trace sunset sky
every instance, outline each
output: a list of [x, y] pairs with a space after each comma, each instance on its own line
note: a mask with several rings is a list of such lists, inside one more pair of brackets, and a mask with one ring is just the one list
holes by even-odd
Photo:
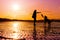
[[[40, 12], [44, 15], [45, 15], [50, 19], [60, 19], [60, 0], [0, 0], [0, 18], [4, 18], [15, 19], [28, 20], [32, 20], [32, 16], [33, 12], [35, 9]], [[43, 19], [40, 14], [37, 14], [37, 19], [39, 20]]]

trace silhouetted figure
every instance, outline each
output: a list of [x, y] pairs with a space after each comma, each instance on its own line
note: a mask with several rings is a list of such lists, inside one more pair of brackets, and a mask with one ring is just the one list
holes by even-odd
[[34, 20], [34, 29], [33, 36], [34, 40], [36, 40], [36, 24], [35, 24], [36, 22], [36, 18], [37, 10], [34, 10], [32, 17]]
[[47, 22], [48, 24], [47, 32], [50, 32], [51, 26], [51, 22], [47, 17], [46, 15], [44, 18], [44, 20], [45, 26]]
[[35, 27], [36, 18], [37, 10], [34, 10], [32, 17], [34, 20], [34, 25]]
[[38, 10], [34, 10], [32, 17], [34, 20], [34, 29], [33, 36], [34, 40], [36, 40], [36, 17], [37, 13], [41, 13], [36, 11]]
[[[43, 16], [43, 14], [40, 15], [44, 18], [44, 32], [46, 36], [46, 32], [49, 32], [51, 28], [51, 21], [46, 17], [48, 16]], [[48, 23], [48, 27], [46, 31], [46, 23]]]
[[34, 10], [32, 17], [34, 20], [34, 27], [36, 24], [35, 25], [36, 22], [36, 17], [37, 13], [41, 13], [42, 12], [37, 12], [37, 10]]
[[46, 28], [46, 24], [48, 21], [47, 16], [44, 16], [44, 25], [45, 31], [44, 29], [45, 36], [47, 31]]

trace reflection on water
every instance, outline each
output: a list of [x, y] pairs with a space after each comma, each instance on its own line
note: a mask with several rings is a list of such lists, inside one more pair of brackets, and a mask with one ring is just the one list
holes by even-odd
[[13, 33], [12, 38], [16, 38], [17, 40], [18, 36], [18, 33]]
[[22, 25], [18, 22], [13, 22], [12, 25], [12, 30], [15, 32], [12, 32], [16, 34], [16, 32], [19, 32], [19, 27], [21, 31], [21, 27], [18, 26]]
[[17, 22], [15, 22], [11, 25], [14, 27], [18, 27], [19, 25], [19, 23]]
[[[13, 22], [1, 22], [0, 25], [0, 35], [5, 37], [18, 39], [23, 38], [28, 38], [28, 36], [32, 38], [33, 38], [33, 22], [23, 22], [19, 21], [21, 22], [15, 21]], [[43, 34], [44, 27], [43, 26], [43, 22], [37, 22], [36, 24], [37, 36], [37, 37], [41, 37], [39, 36]], [[58, 26], [60, 26], [60, 23], [57, 23]], [[50, 25], [54, 27], [54, 25], [52, 22], [53, 25]], [[55, 25], [56, 27], [56, 22]], [[60, 33], [60, 28], [59, 31]]]
[[4, 36], [5, 37], [14, 38], [18, 39], [16, 38], [23, 38], [23, 34], [24, 35], [28, 34], [28, 32], [26, 33], [25, 31], [33, 30], [33, 24], [31, 25], [30, 23], [30, 27], [28, 23], [29, 22], [4, 22], [0, 23], [0, 33], [1, 31], [0, 35]]
[[14, 32], [13, 31], [13, 35], [12, 38], [16, 38], [17, 40], [18, 36], [18, 33], [16, 33], [20, 30], [18, 30], [19, 26], [19, 23], [18, 22], [14, 22], [13, 24], [12, 22], [12, 28]]

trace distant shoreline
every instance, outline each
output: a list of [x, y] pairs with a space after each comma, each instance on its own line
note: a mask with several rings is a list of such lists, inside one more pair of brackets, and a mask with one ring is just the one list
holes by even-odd
[[[29, 22], [33, 22], [35, 20], [23, 20], [11, 19], [13, 20], [5, 18], [0, 18], [0, 22], [11, 21], [20, 21]], [[58, 19], [50, 19], [51, 22], [60, 22], [60, 20]], [[37, 22], [43, 22], [45, 20], [37, 20]]]

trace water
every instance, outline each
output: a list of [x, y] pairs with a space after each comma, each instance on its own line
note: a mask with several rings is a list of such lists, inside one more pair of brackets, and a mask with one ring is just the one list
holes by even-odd
[[[0, 36], [3, 36], [4, 37], [17, 39], [26, 38], [26, 40], [33, 40], [33, 29], [34, 27], [33, 22], [29, 22], [17, 21], [14, 21], [10, 22], [0, 22]], [[56, 37], [58, 38], [55, 38], [60, 40], [59, 37], [60, 39], [60, 22], [52, 22], [51, 25], [51, 29], [49, 33], [47, 31], [47, 37], [50, 38], [54, 39], [52, 38]], [[44, 23], [42, 22], [36, 22], [36, 26], [37, 36], [35, 36], [39, 39], [37, 40], [40, 40], [41, 37], [45, 37], [43, 36], [44, 34]], [[47, 26], [47, 25], [46, 24], [46, 26]], [[50, 36], [51, 37], [49, 37], [49, 36]]]

